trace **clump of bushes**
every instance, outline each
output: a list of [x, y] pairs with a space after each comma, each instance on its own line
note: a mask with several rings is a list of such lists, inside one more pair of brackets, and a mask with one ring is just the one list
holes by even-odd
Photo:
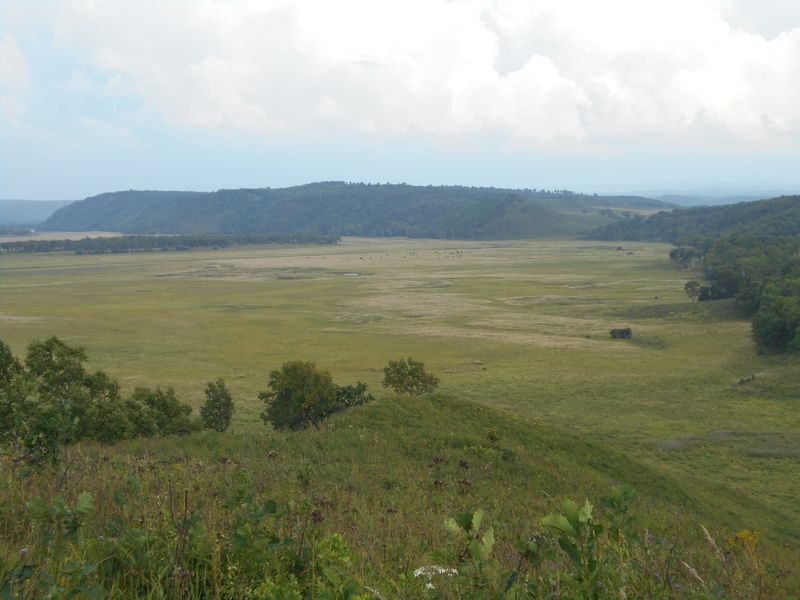
[[329, 372], [318, 369], [313, 362], [290, 361], [283, 364], [281, 368], [270, 373], [269, 380], [269, 390], [260, 392], [258, 396], [264, 404], [264, 410], [261, 415], [263, 422], [272, 424], [276, 429], [299, 430], [311, 425], [318, 429], [321, 422], [328, 416], [374, 399], [366, 392], [367, 386], [359, 381], [356, 385], [339, 386], [334, 383]]
[[[59, 450], [63, 445], [87, 439], [111, 443], [127, 438], [182, 434], [198, 429], [202, 425], [191, 419], [192, 407], [179, 401], [172, 388], [160, 389], [138, 388], [127, 398], [122, 396], [118, 382], [102, 371], [88, 372], [83, 365], [87, 358], [84, 348], [69, 345], [55, 336], [43, 341], [35, 341], [29, 345], [24, 363], [17, 359], [6, 344], [0, 341], [0, 443], [13, 447], [18, 458], [31, 463], [53, 462], [58, 459]], [[233, 403], [221, 379], [211, 385], [213, 414], [202, 424], [218, 429], [229, 422]]]

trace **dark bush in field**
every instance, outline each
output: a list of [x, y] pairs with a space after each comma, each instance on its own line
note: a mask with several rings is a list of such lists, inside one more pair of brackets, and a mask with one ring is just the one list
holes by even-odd
[[632, 332], [631, 328], [615, 328], [610, 330], [610, 334], [613, 339], [632, 339]]

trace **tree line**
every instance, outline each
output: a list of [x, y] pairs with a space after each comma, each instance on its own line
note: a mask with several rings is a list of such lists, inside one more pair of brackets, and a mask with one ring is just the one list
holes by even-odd
[[[9, 347], [0, 340], [0, 443], [11, 447], [15, 456], [26, 463], [37, 464], [58, 461], [61, 449], [68, 444], [87, 439], [110, 443], [129, 438], [185, 434], [205, 426], [213, 427], [217, 423], [205, 417], [199, 422], [191, 420], [192, 407], [178, 400], [173, 389], [138, 387], [127, 397], [122, 397], [119, 382], [102, 371], [88, 372], [84, 366], [87, 356], [83, 348], [69, 345], [54, 336], [44, 341], [31, 342], [23, 362], [14, 356]], [[226, 393], [223, 382], [208, 384], [207, 397], [211, 404], [223, 400]]]
[[772, 352], [800, 351], [800, 236], [759, 237], [755, 236], [732, 235], [721, 239], [708, 239], [690, 246], [679, 246], [669, 252], [671, 260], [684, 267], [701, 271], [709, 284], [705, 286], [691, 280], [685, 285], [686, 294], [701, 301], [733, 298], [736, 306], [742, 315], [752, 319], [753, 338], [760, 350]]
[[[102, 371], [88, 372], [84, 366], [87, 356], [83, 348], [69, 345], [53, 335], [48, 340], [31, 342], [21, 362], [6, 344], [0, 341], [0, 445], [8, 446], [19, 460], [32, 464], [57, 462], [64, 445], [86, 439], [109, 443], [132, 438], [187, 434], [203, 428], [224, 432], [230, 426], [235, 402], [222, 378], [207, 383], [199, 420], [191, 419], [192, 407], [179, 401], [173, 389], [138, 387], [127, 397], [123, 397], [119, 383]], [[269, 374], [267, 390], [257, 394], [265, 407], [261, 415], [263, 422], [280, 430], [297, 430], [312, 426], [319, 430], [321, 422], [332, 415], [373, 400], [363, 382], [341, 386], [334, 383], [330, 373], [310, 362], [289, 361]], [[438, 385], [438, 378], [426, 372], [423, 363], [410, 358], [390, 362], [384, 370], [383, 385], [398, 393], [413, 396], [434, 391]]]
[[305, 233], [270, 233], [268, 234], [192, 235], [130, 235], [115, 237], [90, 237], [74, 240], [24, 240], [0, 242], [0, 253], [32, 253], [55, 252], [73, 252], [77, 254], [97, 254], [187, 250], [195, 248], [222, 248], [245, 245], [294, 244], [337, 244], [340, 240], [340, 236]]
[[737, 308], [743, 316], [752, 319], [753, 338], [761, 352], [800, 351], [800, 210], [800, 196], [784, 196], [778, 198], [720, 206], [679, 209], [650, 216], [624, 219], [598, 229], [590, 234], [592, 239], [658, 241], [675, 243], [677, 247], [670, 251], [670, 259], [677, 264], [703, 274], [708, 284], [690, 280], [684, 288], [690, 298], [705, 301], [733, 298]]

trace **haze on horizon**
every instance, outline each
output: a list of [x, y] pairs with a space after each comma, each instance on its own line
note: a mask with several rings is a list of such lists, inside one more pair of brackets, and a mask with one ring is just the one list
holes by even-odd
[[800, 191], [800, 4], [793, 0], [611, 0], [601, 3], [584, 0], [341, 0], [227, 0], [140, 0], [4, 0], [0, 10], [0, 198], [76, 198], [117, 189], [215, 189], [227, 187], [279, 187], [321, 180], [540, 187], [593, 192], [671, 191], [711, 189], [745, 193], [763, 190]]

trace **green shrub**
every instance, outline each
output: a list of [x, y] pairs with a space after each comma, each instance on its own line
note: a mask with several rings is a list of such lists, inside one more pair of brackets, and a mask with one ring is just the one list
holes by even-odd
[[269, 379], [269, 391], [259, 392], [259, 398], [265, 403], [265, 409], [261, 416], [265, 423], [271, 423], [277, 429], [286, 429], [295, 430], [304, 428], [310, 424], [319, 430], [319, 423], [326, 414], [326, 407], [334, 396], [335, 388], [330, 373], [318, 370], [313, 362], [291, 361], [283, 364], [280, 370], [271, 371]]
[[276, 429], [298, 430], [312, 425], [319, 430], [319, 423], [330, 415], [370, 400], [371, 396], [366, 393], [367, 386], [360, 382], [356, 384], [342, 387], [335, 385], [329, 372], [318, 370], [313, 362], [291, 361], [283, 364], [281, 369], [270, 372], [269, 386], [270, 390], [259, 393], [258, 397], [264, 402], [265, 408], [261, 415], [263, 422], [272, 424]]
[[418, 395], [432, 392], [438, 387], [439, 379], [424, 370], [424, 363], [416, 361], [409, 357], [408, 359], [401, 359], [389, 362], [388, 366], [384, 368], [384, 375], [383, 386], [390, 388], [400, 394], [407, 394], [412, 397]]
[[152, 420], [159, 435], [183, 434], [193, 430], [195, 426], [189, 417], [192, 411], [191, 407], [178, 401], [173, 388], [169, 387], [164, 390], [158, 388], [154, 390], [147, 388], [137, 387], [131, 397], [132, 401], [143, 406], [144, 411]]
[[82, 365], [87, 356], [82, 348], [69, 346], [55, 336], [43, 342], [34, 342], [29, 345], [24, 366], [14, 357], [7, 345], [0, 341], [0, 442], [11, 447], [18, 458], [28, 463], [38, 464], [57, 461], [62, 445], [89, 438], [105, 443], [113, 443], [125, 438], [183, 433], [196, 427], [190, 419], [191, 407], [179, 402], [171, 388], [164, 391], [138, 388], [129, 399], [123, 400], [118, 382], [103, 372], [88, 373]]

